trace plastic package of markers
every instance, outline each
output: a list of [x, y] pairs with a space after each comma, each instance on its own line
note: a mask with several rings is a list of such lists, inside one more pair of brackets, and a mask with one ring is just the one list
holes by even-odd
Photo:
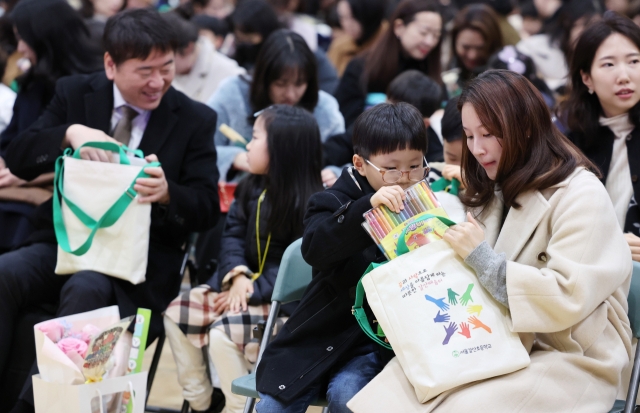
[[392, 211], [383, 205], [379, 206], [368, 211], [363, 214], [365, 221], [362, 225], [388, 259], [393, 259], [397, 257], [397, 246], [398, 238], [405, 228], [409, 227], [405, 234], [405, 241], [410, 251], [434, 241], [440, 240], [448, 227], [437, 219], [432, 219], [415, 223], [414, 221], [428, 214], [449, 218], [433, 193], [427, 182], [423, 180], [413, 185], [405, 190], [406, 199], [403, 203], [404, 209], [398, 214]]

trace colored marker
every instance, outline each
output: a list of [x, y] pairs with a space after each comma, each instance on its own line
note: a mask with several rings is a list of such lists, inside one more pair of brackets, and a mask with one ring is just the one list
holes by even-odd
[[381, 228], [375, 219], [368, 214], [367, 214], [365, 218], [374, 232], [375, 232], [378, 238], [381, 239], [385, 237]]
[[394, 218], [393, 215], [394, 215], [393, 212], [392, 212], [386, 208], [380, 208], [380, 210], [383, 214], [393, 229], [394, 228], [399, 225], [398, 224]]
[[416, 212], [416, 215], [423, 211], [418, 202], [417, 202], [412, 194], [410, 194], [409, 193], [408, 198], [410, 204]]
[[423, 200], [420, 198], [418, 190], [414, 188], [411, 188], [412, 196], [419, 206], [421, 212], [424, 212], [428, 210], [427, 206], [425, 205]]
[[384, 217], [384, 216], [377, 208], [373, 210], [373, 211], [376, 217], [377, 222], [381, 225], [380, 226], [384, 231], [385, 237], [391, 230], [391, 228]]

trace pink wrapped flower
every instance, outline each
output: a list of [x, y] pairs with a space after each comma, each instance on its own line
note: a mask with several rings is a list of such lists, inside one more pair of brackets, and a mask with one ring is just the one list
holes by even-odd
[[59, 322], [55, 321], [49, 321], [39, 324], [38, 329], [42, 332], [51, 340], [55, 343], [61, 340], [64, 334], [64, 328]]
[[61, 340], [56, 344], [65, 355], [69, 355], [71, 353], [75, 353], [79, 355], [83, 358], [85, 357], [88, 347], [87, 343], [82, 340], [71, 337], [68, 337]]
[[80, 334], [80, 338], [85, 342], [89, 344], [92, 338], [93, 337], [97, 335], [101, 332], [101, 329], [91, 324], [86, 324], [82, 329]]

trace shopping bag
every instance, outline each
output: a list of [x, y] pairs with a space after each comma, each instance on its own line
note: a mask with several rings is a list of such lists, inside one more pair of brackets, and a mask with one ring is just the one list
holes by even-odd
[[[143, 171], [145, 167], [160, 166], [158, 162], [146, 163], [141, 151], [132, 151], [124, 146], [109, 142], [89, 142], [76, 150], [68, 149], [56, 160], [53, 205], [55, 234], [59, 245], [55, 272], [60, 275], [71, 274], [84, 270], [91, 270], [138, 284], [145, 281], [149, 243], [151, 204], [134, 202], [137, 193], [133, 188], [136, 179], [149, 176]], [[80, 159], [81, 147], [92, 147], [114, 152], [114, 158], [120, 163], [105, 163]], [[138, 157], [128, 157], [128, 152]]]
[[454, 222], [462, 222], [466, 221], [466, 214], [464, 206], [460, 200], [459, 195], [460, 187], [460, 183], [457, 179], [447, 180], [446, 178], [442, 178], [430, 184], [433, 191], [440, 204]]
[[[35, 407], [36, 413], [99, 413], [116, 412], [120, 413], [121, 409], [120, 399], [112, 396], [125, 392], [130, 392], [133, 405], [132, 413], [144, 413], [145, 407], [147, 372], [143, 372], [107, 379], [101, 382], [76, 385], [53, 383], [44, 380], [38, 375], [32, 376]], [[112, 401], [107, 405], [106, 399], [108, 395]]]
[[[404, 233], [398, 241], [398, 252], [403, 254], [385, 264], [372, 264], [358, 284], [353, 312], [366, 334], [381, 345], [393, 349], [409, 381], [413, 386], [418, 400], [423, 403], [445, 391], [468, 383], [509, 373], [526, 367], [530, 362], [529, 355], [516, 333], [509, 331], [509, 311], [497, 302], [480, 284], [474, 272], [444, 240], [434, 241], [408, 253]], [[378, 332], [374, 333], [362, 306], [366, 291], [366, 298], [379, 326]], [[448, 219], [433, 215], [421, 218], [425, 221], [437, 219], [449, 226], [455, 224]]]

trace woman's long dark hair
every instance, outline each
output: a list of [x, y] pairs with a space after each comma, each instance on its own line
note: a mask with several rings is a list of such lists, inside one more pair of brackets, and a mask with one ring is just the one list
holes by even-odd
[[597, 173], [597, 168], [553, 125], [550, 112], [540, 92], [523, 76], [507, 70], [489, 70], [470, 81], [458, 100], [459, 111], [466, 104], [471, 104], [482, 124], [490, 134], [501, 140], [502, 152], [495, 180], [491, 180], [484, 169], [470, 152], [467, 145], [467, 139], [463, 139], [462, 176], [467, 190], [460, 196], [462, 203], [469, 207], [484, 207], [492, 200], [497, 185], [501, 189], [506, 207], [521, 207], [516, 201], [517, 196], [529, 190], [542, 190], [561, 182], [574, 172], [577, 167], [582, 166]]
[[297, 105], [313, 113], [318, 101], [319, 87], [316, 56], [311, 51], [302, 37], [290, 30], [280, 29], [271, 34], [264, 43], [258, 55], [250, 91], [250, 101], [254, 112], [264, 109], [272, 104], [269, 94], [269, 88], [271, 83], [279, 79], [289, 71], [294, 71], [300, 80], [307, 83], [306, 91]]
[[56, 81], [61, 77], [74, 74], [93, 72], [102, 68], [102, 62], [96, 60], [86, 47], [89, 36], [88, 30], [79, 14], [65, 0], [21, 0], [12, 11], [10, 17], [19, 35], [37, 55], [37, 62], [19, 79], [20, 89], [28, 89], [35, 80], [44, 83], [46, 93], [50, 99], [53, 95]]
[[362, 27], [362, 32], [361, 37], [355, 40], [356, 44], [361, 46], [365, 44], [376, 35], [380, 29], [383, 19], [384, 19], [387, 6], [387, 2], [384, 0], [345, 0], [348, 2], [353, 18], [359, 22]]
[[[456, 51], [456, 44], [458, 35], [463, 31], [468, 29], [480, 33], [485, 43], [485, 50], [487, 59], [496, 52], [503, 46], [503, 41], [497, 15], [492, 8], [485, 4], [471, 4], [459, 12], [453, 20], [454, 24], [451, 34], [451, 50], [461, 70], [461, 78], [466, 80], [471, 78], [475, 74], [462, 65]], [[486, 65], [485, 61], [482, 66]]]
[[[630, 19], [609, 10], [604, 15], [603, 19], [594, 23], [585, 30], [578, 39], [574, 53], [570, 62], [570, 76], [571, 88], [569, 97], [564, 103], [561, 112], [566, 113], [569, 129], [573, 132], [579, 132], [584, 136], [585, 142], [580, 142], [580, 146], [586, 149], [592, 146], [599, 137], [597, 133], [599, 129], [599, 118], [602, 112], [602, 108], [596, 94], [590, 94], [587, 87], [583, 82], [581, 72], [590, 74], [593, 62], [598, 49], [605, 40], [613, 34], [617, 33], [627, 38], [640, 49], [640, 28]], [[636, 127], [640, 125], [640, 101], [629, 112], [629, 119]]]
[[[312, 114], [299, 107], [284, 105], [273, 105], [264, 110], [261, 114], [267, 134], [269, 163], [267, 175], [250, 175], [243, 185], [239, 185], [236, 198], [241, 205], [247, 205], [250, 198], [263, 189], [267, 189], [264, 213], [268, 215], [267, 223], [268, 231], [274, 232], [281, 231], [286, 234], [303, 235], [303, 219], [308, 199], [313, 194], [323, 189], [321, 177], [322, 161], [322, 146], [318, 125]], [[249, 211], [245, 211], [248, 217]]]
[[[404, 0], [397, 7], [389, 20], [389, 27], [378, 39], [365, 54], [365, 62], [362, 80], [366, 90], [371, 84], [382, 90], [386, 90], [391, 81], [399, 74], [399, 59], [402, 54], [402, 46], [393, 29], [395, 20], [401, 20], [405, 26], [409, 24], [415, 19], [416, 14], [423, 12], [431, 12], [440, 14], [440, 7], [435, 0]], [[420, 62], [420, 70], [441, 84], [441, 48], [442, 40], [440, 40], [425, 59]]]

